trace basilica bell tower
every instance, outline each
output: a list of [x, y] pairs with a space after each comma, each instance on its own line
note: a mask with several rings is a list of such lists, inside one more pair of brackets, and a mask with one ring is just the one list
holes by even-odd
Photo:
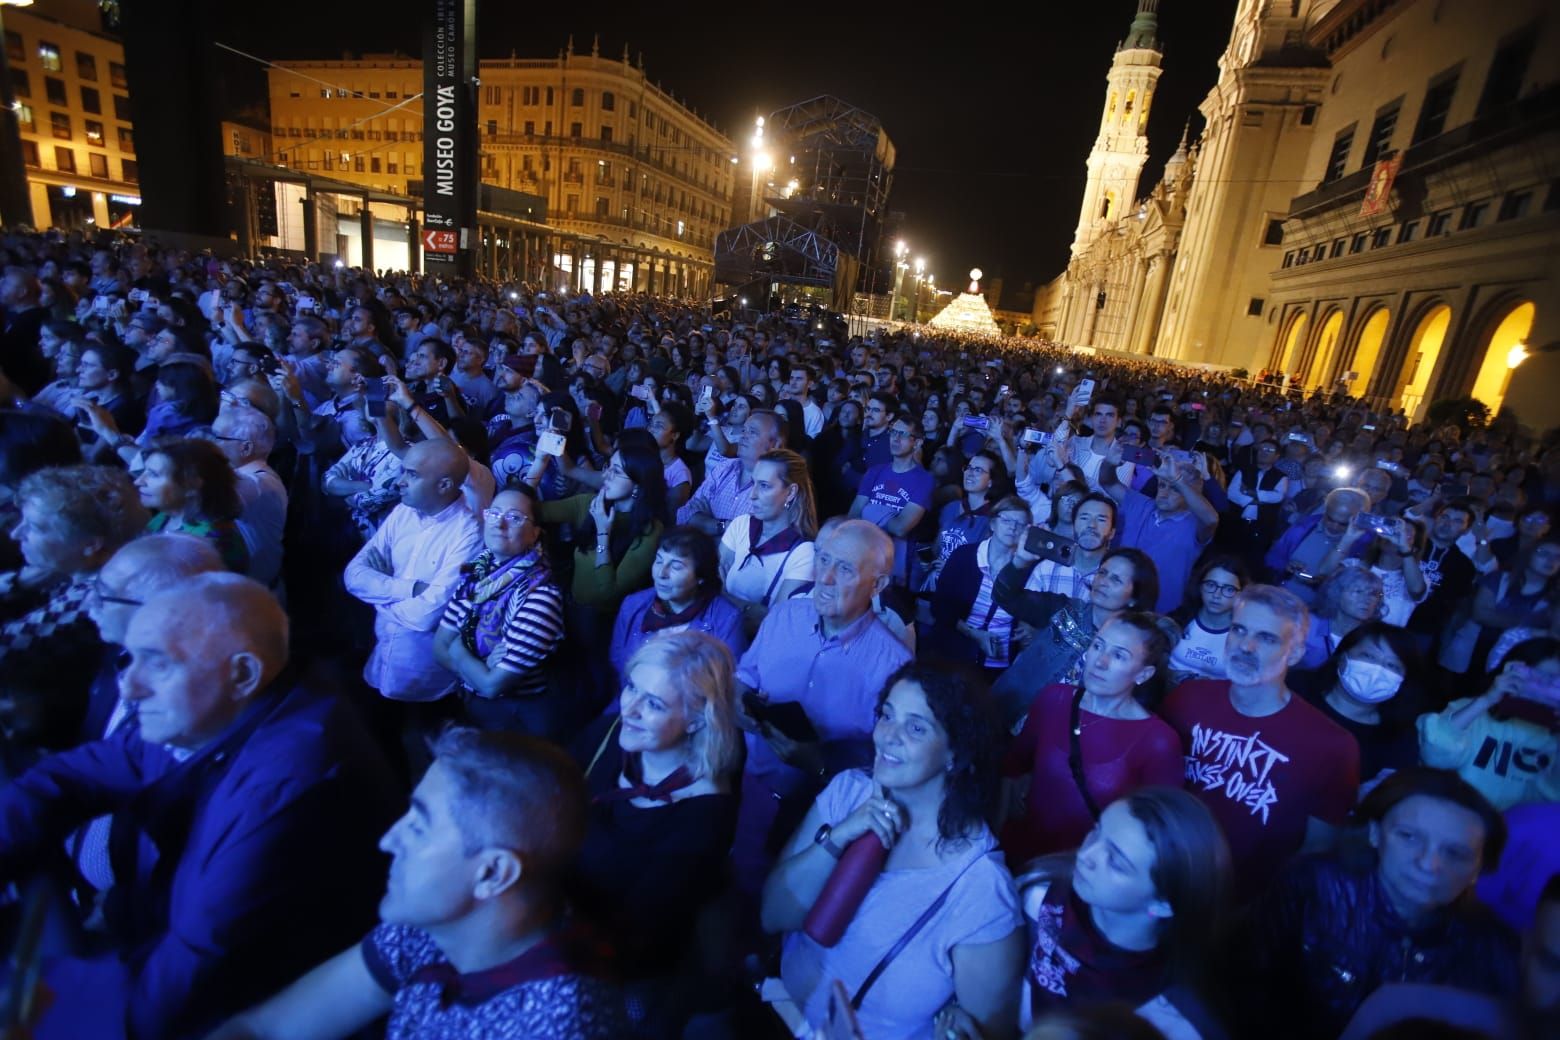
[[1074, 258], [1087, 248], [1101, 227], [1119, 218], [1136, 200], [1138, 184], [1148, 151], [1146, 129], [1154, 93], [1161, 72], [1162, 54], [1157, 34], [1157, 0], [1138, 0], [1138, 9], [1125, 39], [1119, 44], [1108, 73], [1105, 103], [1096, 139], [1087, 161], [1087, 180], [1071, 250]]

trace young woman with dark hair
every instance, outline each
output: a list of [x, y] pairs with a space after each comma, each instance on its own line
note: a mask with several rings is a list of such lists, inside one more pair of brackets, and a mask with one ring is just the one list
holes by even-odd
[[1101, 626], [1084, 656], [1083, 676], [1077, 685], [1057, 684], [1046, 687], [1035, 699], [1004, 761], [1007, 801], [1002, 839], [1009, 863], [1016, 866], [1038, 856], [1076, 847], [1098, 820], [1101, 807], [1141, 787], [1180, 784], [1184, 775], [1184, 753], [1176, 731], [1141, 705], [1136, 696], [1138, 689], [1161, 671], [1170, 647], [1170, 621], [1158, 615], [1136, 611], [1119, 614]]
[[1076, 852], [1037, 859], [1017, 881], [1028, 931], [1028, 964], [1020, 1011], [1023, 1026], [1057, 1008], [1084, 1007], [1106, 1001], [1126, 1003], [1170, 1037], [1223, 1035], [1204, 1000], [1212, 952], [1222, 935], [1224, 910], [1232, 884], [1230, 851], [1215, 818], [1197, 797], [1176, 787], [1148, 787], [1108, 804]]
[[[1012, 886], [987, 823], [995, 804], [998, 745], [983, 696], [960, 676], [913, 663], [896, 672], [880, 697], [873, 737], [875, 756], [872, 771], [848, 770], [837, 775], [818, 797], [765, 884], [762, 913], [765, 930], [786, 933], [781, 978], [802, 1017], [817, 1027], [827, 1018], [832, 979], [861, 996], [858, 1015], [864, 1036], [885, 1037], [943, 1036], [960, 1027], [970, 1036], [1007, 1036], [1013, 1029], [1024, 941]], [[853, 861], [857, 841], [879, 842], [888, 849], [883, 868], [835, 945], [825, 946], [808, 934], [806, 922], [848, 848]]]
[[1224, 679], [1224, 648], [1236, 596], [1251, 580], [1247, 567], [1237, 556], [1213, 551], [1204, 555], [1191, 574], [1182, 605], [1171, 617], [1181, 627], [1181, 634], [1172, 651], [1169, 661], [1170, 678], [1179, 681], [1189, 678]]

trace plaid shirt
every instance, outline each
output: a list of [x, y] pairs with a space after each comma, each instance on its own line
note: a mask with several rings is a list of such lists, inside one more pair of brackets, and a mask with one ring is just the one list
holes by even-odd
[[[74, 639], [77, 633], [72, 631], [73, 625], [84, 624], [96, 638], [96, 628], [86, 613], [86, 602], [93, 589], [94, 578], [77, 576], [55, 587], [45, 602], [0, 627], [0, 669], [14, 659], [13, 655], [22, 654], [43, 644]], [[15, 590], [16, 575], [10, 574], [0, 581], [0, 595], [9, 597]]]
[[[706, 477], [690, 500], [678, 511], [677, 522], [683, 524], [702, 511], [707, 511], [718, 520], [726, 521], [750, 512], [752, 480], [751, 474], [744, 479], [742, 461], [738, 458], [720, 455], [714, 448], [706, 457]], [[702, 502], [704, 509], [697, 508]]]

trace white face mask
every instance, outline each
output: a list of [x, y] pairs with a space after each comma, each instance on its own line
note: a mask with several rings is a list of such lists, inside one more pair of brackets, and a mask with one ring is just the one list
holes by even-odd
[[1346, 658], [1339, 674], [1339, 681], [1345, 691], [1355, 700], [1369, 704], [1379, 704], [1391, 699], [1400, 690], [1404, 675], [1391, 668], [1376, 663]]

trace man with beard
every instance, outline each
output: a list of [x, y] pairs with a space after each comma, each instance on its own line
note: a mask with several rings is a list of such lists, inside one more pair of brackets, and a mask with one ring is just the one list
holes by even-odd
[[1282, 866], [1297, 853], [1324, 850], [1354, 804], [1359, 778], [1359, 747], [1352, 736], [1286, 687], [1287, 671], [1302, 659], [1309, 625], [1308, 609], [1295, 595], [1282, 588], [1258, 584], [1244, 589], [1236, 600], [1226, 646], [1227, 680], [1188, 680], [1176, 688], [1165, 701], [1160, 714], [1178, 731], [1187, 750], [1187, 786], [1202, 798], [1218, 820], [1230, 844], [1239, 895], [1246, 899], [1262, 891]]

